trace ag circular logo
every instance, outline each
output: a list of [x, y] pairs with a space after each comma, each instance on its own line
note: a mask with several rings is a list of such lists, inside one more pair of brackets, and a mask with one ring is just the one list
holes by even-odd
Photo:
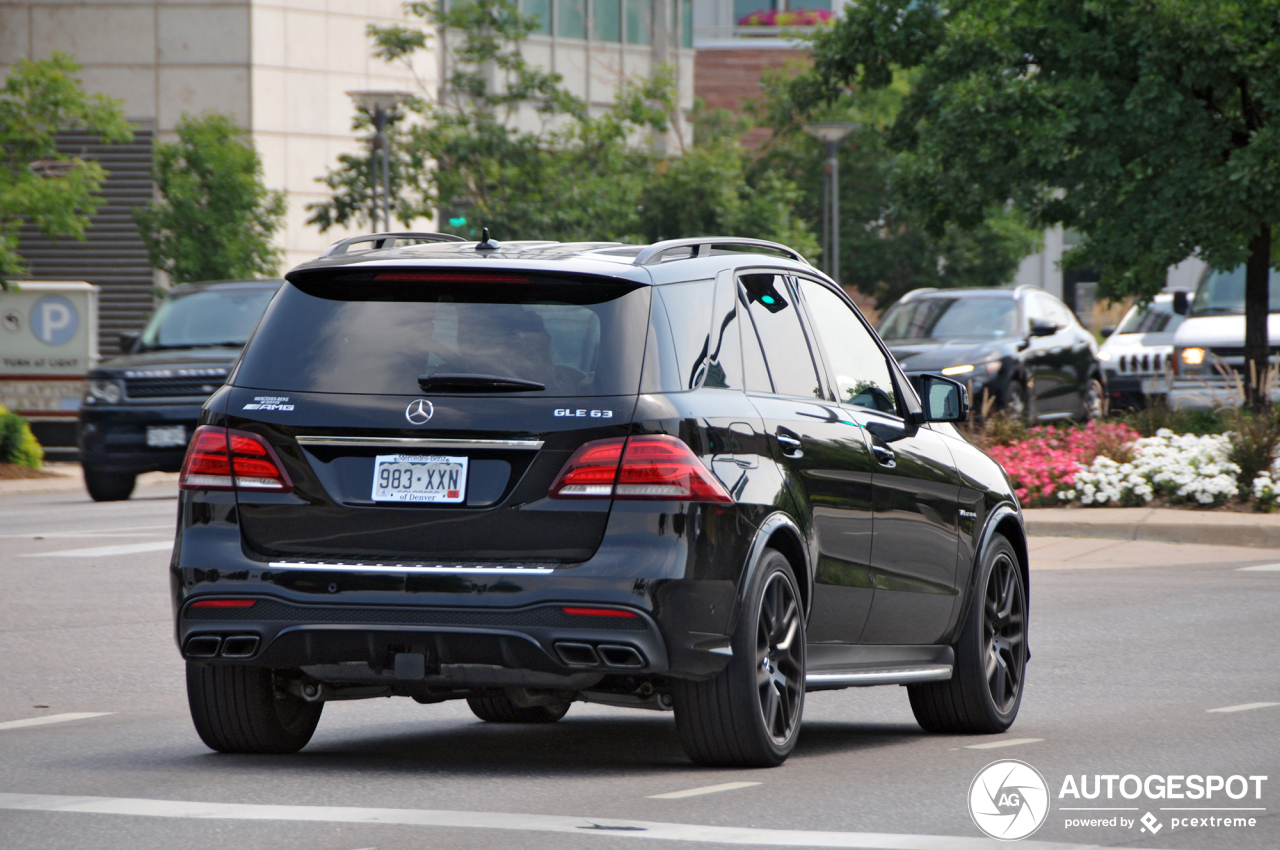
[[30, 326], [36, 337], [46, 344], [61, 345], [71, 340], [77, 330], [78, 322], [77, 312], [71, 302], [59, 296], [46, 296], [35, 303], [30, 318]]
[[406, 419], [411, 423], [417, 425], [421, 425], [429, 421], [433, 414], [433, 405], [429, 400], [423, 399], [417, 399], [409, 404], [405, 411]]
[[1043, 824], [1048, 815], [1050, 799], [1048, 787], [1042, 775], [1034, 768], [1023, 762], [1015, 760], [1001, 760], [991, 764], [981, 770], [971, 784], [968, 801], [971, 816], [979, 829], [990, 837], [1001, 840], [1018, 840], [1031, 835]]

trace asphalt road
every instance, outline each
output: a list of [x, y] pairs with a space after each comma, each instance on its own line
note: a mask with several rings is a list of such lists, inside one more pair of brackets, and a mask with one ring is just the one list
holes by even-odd
[[[997, 759], [1020, 759], [1038, 769], [1048, 784], [1051, 809], [1043, 826], [1022, 846], [1098, 845], [1173, 848], [1280, 848], [1280, 570], [1241, 569], [1280, 562], [1280, 551], [1051, 539], [1033, 541], [1031, 664], [1020, 718], [1006, 735], [974, 738], [926, 735], [913, 721], [904, 689], [888, 687], [810, 694], [800, 744], [787, 764], [774, 770], [710, 770], [693, 767], [681, 753], [670, 713], [636, 712], [576, 704], [558, 725], [527, 728], [481, 724], [461, 702], [424, 707], [403, 698], [329, 704], [311, 745], [293, 757], [215, 755], [201, 744], [188, 720], [182, 663], [172, 640], [166, 569], [176, 507], [172, 484], [142, 488], [129, 503], [93, 504], [80, 492], [0, 495], [0, 848], [305, 848], [309, 850], [515, 847], [602, 850], [637, 847], [820, 846], [965, 850], [1002, 844], [983, 838], [968, 811], [969, 788], [979, 770]], [[1219, 792], [1210, 800], [1060, 798], [1067, 774], [1094, 786], [1094, 776], [1268, 776], [1238, 800]], [[1254, 817], [1253, 827], [1175, 826], [1171, 817]], [[1121, 817], [1135, 825], [1067, 828], [1067, 819]], [[729, 783], [740, 787], [673, 798], [660, 795]], [[1254, 811], [1168, 811], [1171, 806]], [[1148, 811], [1160, 830], [1141, 832]], [[1125, 811], [1065, 811], [1106, 806]]]

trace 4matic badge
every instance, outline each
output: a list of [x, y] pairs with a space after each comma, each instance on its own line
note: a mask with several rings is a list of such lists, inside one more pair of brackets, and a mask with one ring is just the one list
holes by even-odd
[[989, 765], [979, 772], [971, 784], [968, 802], [971, 815], [978, 828], [992, 838], [1003, 840], [1018, 840], [1033, 834], [1046, 820], [1049, 809], [1049, 795], [1047, 783], [1037, 770], [1024, 762], [1013, 760], [1000, 760]]

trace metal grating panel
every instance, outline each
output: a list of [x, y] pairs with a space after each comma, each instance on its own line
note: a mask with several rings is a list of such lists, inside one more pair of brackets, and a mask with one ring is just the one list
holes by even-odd
[[99, 306], [99, 348], [104, 357], [118, 353], [118, 334], [128, 331], [140, 331], [154, 307], [154, 275], [144, 245], [137, 232], [130, 210], [153, 199], [153, 185], [150, 177], [153, 135], [151, 130], [137, 130], [132, 144], [103, 144], [97, 137], [82, 133], [59, 134], [59, 151], [98, 160], [109, 173], [102, 191], [105, 201], [93, 218], [84, 243], [68, 238], [52, 240], [32, 226], [23, 227], [19, 235], [19, 252], [27, 264], [30, 278], [52, 280], [83, 280], [101, 286]]

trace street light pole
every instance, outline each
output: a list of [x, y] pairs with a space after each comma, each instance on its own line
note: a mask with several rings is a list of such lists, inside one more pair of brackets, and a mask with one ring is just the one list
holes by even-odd
[[[346, 92], [357, 104], [369, 114], [374, 125], [375, 133], [372, 143], [373, 155], [371, 164], [370, 185], [372, 206], [371, 217], [374, 231], [378, 231], [378, 214], [381, 209], [383, 224], [383, 232], [390, 232], [392, 215], [390, 165], [390, 143], [386, 131], [393, 109], [413, 96], [411, 92], [395, 90], [360, 90]], [[381, 160], [381, 179], [379, 179], [377, 163]]]
[[844, 122], [818, 122], [804, 125], [805, 130], [823, 143], [826, 154], [823, 170], [822, 237], [823, 264], [828, 275], [839, 283], [840, 276], [839, 252], [840, 248], [839, 188], [838, 159], [837, 154], [840, 143], [851, 133], [861, 128], [860, 124]]

